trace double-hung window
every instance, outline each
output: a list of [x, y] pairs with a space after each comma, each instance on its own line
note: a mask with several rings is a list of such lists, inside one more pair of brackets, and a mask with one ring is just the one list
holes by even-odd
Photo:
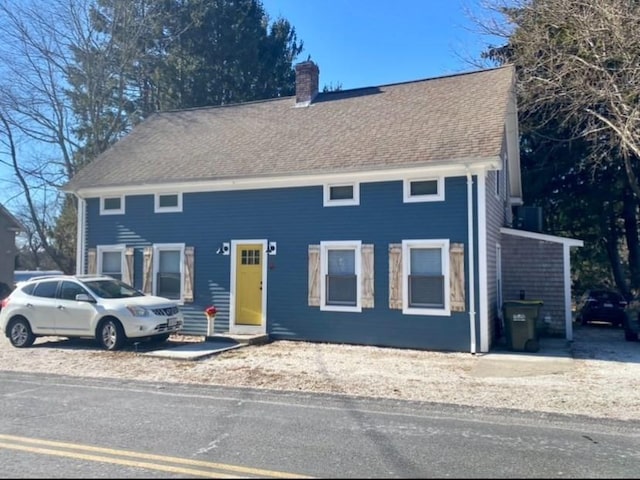
[[449, 240], [406, 240], [402, 242], [403, 250], [403, 270], [404, 274], [403, 283], [403, 312], [409, 314], [450, 315]]
[[361, 285], [361, 241], [336, 241], [334, 242], [321, 242], [321, 305], [321, 310], [348, 311], [361, 311], [360, 289]]
[[124, 255], [125, 251], [125, 245], [109, 245], [105, 246], [97, 246], [97, 273], [110, 276], [119, 280], [123, 280], [123, 274], [125, 267], [124, 263], [125, 261]]
[[153, 248], [153, 276], [154, 280], [153, 285], [153, 294], [159, 296], [179, 300], [183, 300], [183, 287], [184, 244], [156, 244]]

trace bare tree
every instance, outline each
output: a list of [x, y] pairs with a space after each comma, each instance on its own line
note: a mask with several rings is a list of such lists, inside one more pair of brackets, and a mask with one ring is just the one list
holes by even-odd
[[629, 0], [517, 0], [513, 1], [491, 1], [485, 4], [489, 9], [502, 15], [482, 24], [485, 33], [505, 38], [505, 43], [493, 50], [494, 57], [513, 62], [518, 69], [520, 110], [541, 120], [559, 122], [561, 127], [570, 129], [574, 136], [588, 139], [592, 146], [589, 160], [595, 164], [622, 161], [631, 188], [636, 196], [640, 198], [637, 161], [640, 156], [640, 38], [640, 2]]
[[[33, 188], [27, 180], [29, 173], [19, 165], [16, 144], [14, 138], [13, 128], [4, 114], [0, 110], [0, 133], [5, 133], [3, 142], [7, 147], [11, 165], [18, 183], [22, 189], [25, 201], [25, 210], [28, 214], [26, 225], [30, 225], [25, 233], [30, 247], [30, 251], [34, 254], [34, 258], [38, 263], [38, 256], [42, 250], [62, 269], [69, 270], [71, 266], [55, 247], [48, 240], [50, 231], [55, 221], [55, 205], [57, 205], [60, 194], [53, 188], [41, 183], [38, 188]], [[49, 198], [53, 192], [53, 201], [49, 203]], [[39, 174], [35, 176], [42, 178]]]
[[70, 59], [69, 43], [79, 33], [73, 23], [82, 10], [78, 0], [45, 2], [27, 1], [18, 4], [10, 1], [0, 0], [0, 40], [0, 68], [2, 72], [0, 88], [0, 140], [5, 148], [0, 153], [0, 162], [9, 167], [14, 174], [13, 183], [9, 187], [19, 199], [16, 203], [29, 212], [29, 222], [37, 239], [31, 238], [30, 242], [44, 250], [61, 270], [72, 271], [74, 259], [66, 258], [52, 239], [51, 232], [63, 201], [58, 189], [73, 173], [74, 157], [78, 144], [73, 133], [73, 113], [66, 98], [67, 83], [65, 78]]
[[[20, 222], [24, 229], [18, 242], [18, 255], [16, 268], [22, 270], [55, 270], [59, 268], [51, 259], [41, 244], [40, 239], [32, 220], [31, 212], [27, 209], [15, 210], [14, 214]], [[46, 208], [42, 205], [38, 205], [38, 210], [46, 213]], [[46, 222], [49, 223], [54, 219], [47, 219]]]
[[[81, 167], [127, 132], [134, 121], [129, 115], [132, 95], [123, 83], [124, 75], [114, 76], [114, 72], [125, 71], [133, 62], [138, 32], [144, 32], [144, 26], [137, 24], [129, 30], [125, 45], [121, 38], [117, 47], [113, 45], [111, 32], [97, 29], [92, 18], [99, 9], [97, 0], [24, 0], [17, 3], [11, 0], [0, 0], [0, 131], [0, 163], [13, 172], [13, 178], [5, 187], [16, 199], [13, 203], [30, 214], [30, 224], [38, 238], [37, 243], [62, 271], [74, 272], [75, 222], [64, 221], [62, 230], [58, 221], [62, 214], [66, 220], [74, 216], [75, 202], [68, 199], [59, 190]], [[118, 21], [113, 23], [113, 28], [121, 28], [128, 14], [133, 14], [127, 2], [117, 2]], [[119, 55], [113, 55], [113, 48], [119, 48]], [[121, 63], [114, 66], [114, 58]]]

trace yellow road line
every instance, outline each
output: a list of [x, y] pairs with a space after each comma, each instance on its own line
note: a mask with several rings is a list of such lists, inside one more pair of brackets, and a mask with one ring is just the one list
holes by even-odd
[[[240, 466], [175, 457], [91, 446], [87, 445], [17, 436], [0, 434], [0, 440], [19, 442], [25, 444], [38, 445], [97, 453], [147, 460], [186, 465], [196, 467], [201, 467], [264, 477], [281, 478], [313, 478], [305, 476], [283, 472], [266, 470]], [[101, 456], [97, 456], [46, 448], [18, 445], [0, 442], [0, 448], [5, 448], [86, 460], [104, 462], [151, 469], [183, 474], [189, 474], [212, 478], [239, 478], [235, 475], [228, 475], [200, 470], [184, 468], [139, 461], [132, 461]]]
[[0, 442], [0, 448], [3, 448], [41, 454], [70, 458], [78, 460], [85, 460], [104, 463], [108, 463], [132, 467], [149, 469], [186, 475], [194, 475], [209, 478], [238, 478], [237, 476], [192, 469], [155, 464], [147, 462], [128, 460], [102, 456], [85, 454], [52, 449], [11, 444]]

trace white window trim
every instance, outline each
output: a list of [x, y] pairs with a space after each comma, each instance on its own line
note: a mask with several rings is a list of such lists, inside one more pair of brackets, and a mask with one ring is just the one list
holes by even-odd
[[178, 301], [180, 305], [184, 303], [184, 294], [185, 274], [184, 270], [185, 252], [185, 243], [176, 243], [172, 244], [168, 243], [169, 244], [154, 244], [153, 247], [152, 294], [154, 295], [158, 295], [157, 290], [157, 281], [156, 281], [159, 265], [160, 256], [158, 252], [165, 251], [173, 251], [180, 250], [180, 259], [179, 263], [180, 267], [180, 293]]
[[[403, 314], [414, 315], [450, 316], [451, 312], [450, 307], [450, 276], [449, 253], [449, 239], [423, 239], [421, 240], [402, 240], [403, 282], [402, 288], [403, 296]], [[421, 308], [409, 307], [409, 284], [408, 279], [410, 271], [410, 248], [441, 248], [441, 259], [444, 278], [444, 308]]]
[[[320, 244], [320, 310], [326, 311], [357, 312], [362, 312], [361, 291], [361, 251], [362, 241], [322, 241]], [[328, 251], [331, 250], [353, 250], [355, 258], [356, 290], [356, 306], [348, 306], [326, 305], [326, 284], [325, 280], [328, 270]]]
[[[154, 213], [182, 212], [182, 193], [174, 192], [168, 192], [164, 193], [154, 193]], [[177, 196], [177, 206], [167, 207], [160, 207], [160, 196], [168, 196], [173, 195]]]
[[[118, 196], [117, 194], [112, 196], [106, 196], [100, 197], [100, 215], [106, 215], [125, 214], [125, 196], [123, 195]], [[114, 198], [120, 198], [120, 209], [105, 209], [105, 199], [111, 199]]]
[[101, 275], [109, 275], [104, 273], [102, 268], [103, 262], [103, 253], [116, 252], [120, 253], [121, 259], [120, 271], [121, 279], [124, 274], [125, 270], [125, 257], [126, 245], [122, 244], [118, 244], [114, 245], [97, 245], [96, 251], [97, 257], [97, 261], [96, 272]]
[[[403, 182], [403, 199], [404, 203], [426, 202], [441, 201], [445, 201], [445, 184], [443, 175], [438, 177], [418, 178], [405, 178]], [[420, 182], [422, 181], [436, 181], [438, 193], [429, 195], [411, 195], [411, 182]]]
[[[344, 206], [356, 206], [360, 204], [360, 182], [354, 182], [352, 183], [328, 183], [323, 185], [323, 207]], [[349, 199], [344, 199], [334, 200], [330, 199], [331, 187], [341, 187], [344, 186], [353, 186], [353, 198]]]

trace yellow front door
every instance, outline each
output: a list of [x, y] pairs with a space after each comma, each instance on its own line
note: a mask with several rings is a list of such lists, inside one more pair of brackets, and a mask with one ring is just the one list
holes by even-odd
[[262, 266], [263, 258], [263, 246], [260, 244], [239, 244], [236, 250], [236, 288], [235, 321], [235, 325], [246, 325], [257, 326], [261, 325], [262, 319], [262, 278], [263, 270]]

